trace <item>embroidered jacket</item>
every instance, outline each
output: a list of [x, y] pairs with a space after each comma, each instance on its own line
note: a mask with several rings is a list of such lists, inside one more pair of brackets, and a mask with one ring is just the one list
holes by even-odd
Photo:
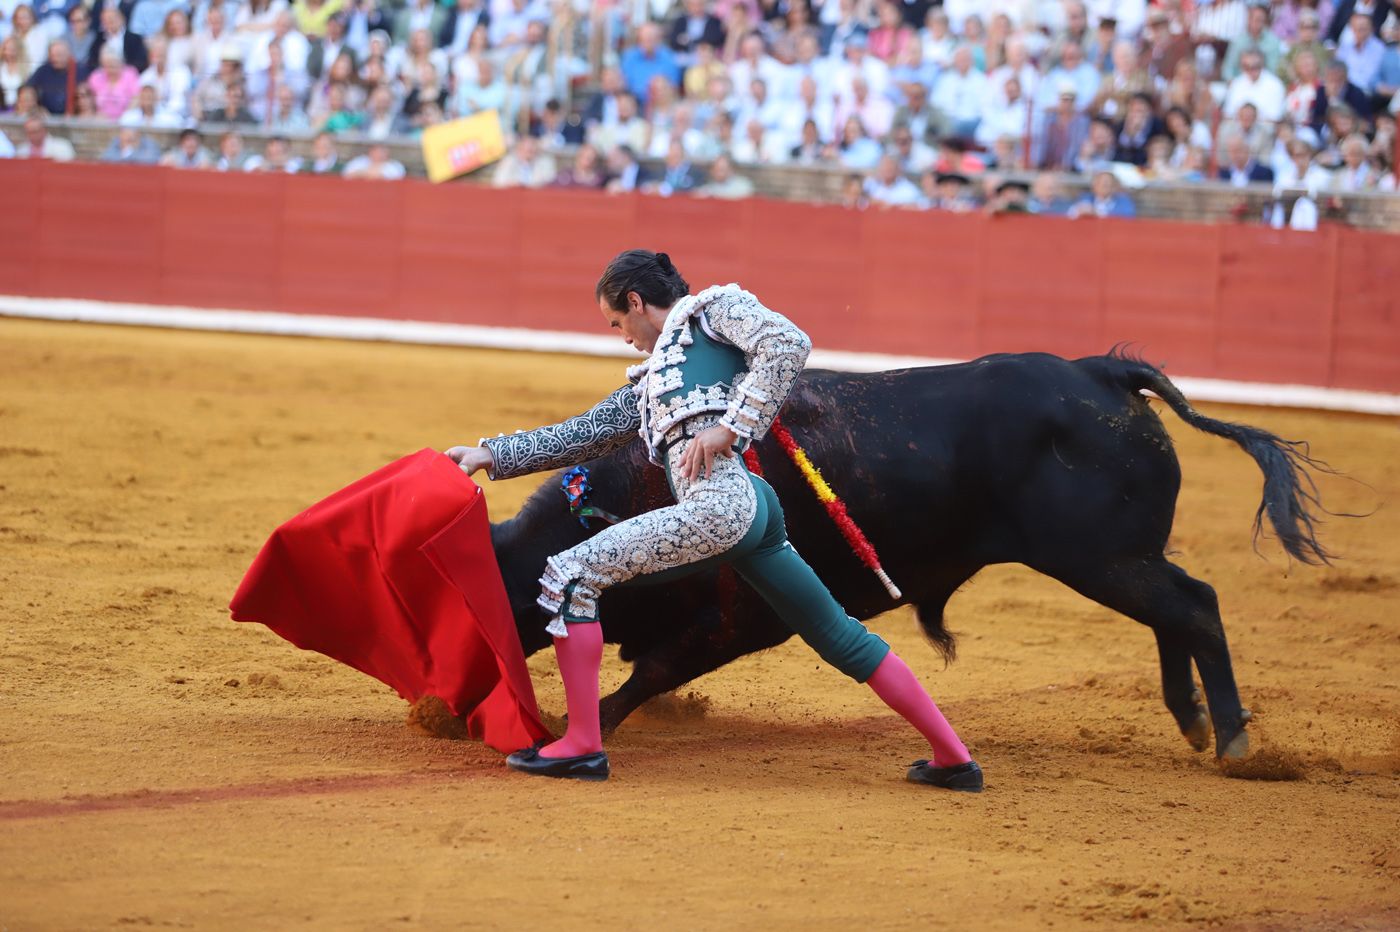
[[[659, 464], [667, 433], [698, 414], [721, 414], [719, 422], [740, 437], [740, 450], [767, 433], [803, 368], [812, 346], [809, 338], [787, 318], [764, 307], [752, 294], [732, 284], [712, 287], [695, 296], [685, 296], [670, 310], [651, 357], [628, 370], [629, 385], [623, 386], [588, 411], [557, 424], [479, 441], [493, 453], [492, 479], [503, 479], [571, 465], [607, 454], [623, 446], [640, 434], [647, 446], [651, 462]], [[714, 346], [734, 348], [734, 363], [717, 379]]]

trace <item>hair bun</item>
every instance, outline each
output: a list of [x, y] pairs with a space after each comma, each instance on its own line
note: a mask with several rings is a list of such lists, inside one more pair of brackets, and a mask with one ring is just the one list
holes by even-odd
[[659, 267], [663, 272], [670, 273], [675, 272], [675, 268], [669, 256], [664, 252], [658, 252], [656, 255], [656, 261]]

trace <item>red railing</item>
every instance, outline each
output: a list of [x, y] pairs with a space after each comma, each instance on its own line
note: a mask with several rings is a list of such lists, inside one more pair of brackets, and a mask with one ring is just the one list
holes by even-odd
[[803, 325], [821, 348], [963, 358], [999, 351], [1039, 350], [1070, 356], [1097, 353], [1126, 340], [1174, 374], [1400, 392], [1400, 236], [1335, 227], [1306, 234], [1258, 227], [845, 209], [762, 200], [734, 202], [557, 191], [496, 190], [472, 186], [177, 171], [137, 167], [0, 160], [0, 293], [601, 332], [591, 293], [600, 268], [618, 250], [638, 246], [669, 251], [695, 287], [736, 280]]

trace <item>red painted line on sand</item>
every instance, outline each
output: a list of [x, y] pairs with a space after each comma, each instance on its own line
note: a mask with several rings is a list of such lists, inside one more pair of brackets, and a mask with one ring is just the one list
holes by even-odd
[[73, 796], [50, 800], [16, 800], [0, 801], [0, 821], [51, 818], [114, 811], [170, 808], [195, 804], [350, 793], [456, 780], [468, 780], [497, 774], [493, 770], [416, 772], [389, 774], [356, 774], [339, 777], [315, 777], [234, 785], [167, 790], [143, 789], [107, 795]]

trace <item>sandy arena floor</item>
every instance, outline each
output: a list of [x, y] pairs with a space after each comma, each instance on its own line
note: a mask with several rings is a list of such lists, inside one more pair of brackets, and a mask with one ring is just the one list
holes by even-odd
[[[604, 785], [545, 782], [512, 775], [489, 748], [427, 737], [404, 725], [407, 706], [378, 682], [227, 617], [228, 598], [268, 531], [307, 504], [399, 455], [571, 414], [619, 381], [618, 361], [0, 320], [0, 928], [603, 928], [1122, 928], [1400, 928], [1400, 432], [1394, 422], [1320, 413], [1211, 409], [1313, 443], [1315, 452], [1362, 482], [1323, 483], [1335, 511], [1379, 511], [1364, 520], [1329, 520], [1325, 541], [1347, 558], [1334, 569], [1290, 568], [1275, 545], [1249, 546], [1261, 477], [1246, 455], [1169, 417], [1186, 474], [1174, 545], [1183, 565], [1218, 588], [1256, 747], [1298, 756], [1305, 775], [1292, 783], [1229, 779], [1182, 740], [1158, 697], [1155, 646], [1148, 631], [1020, 567], [985, 571], [951, 602], [949, 619], [962, 636], [961, 660], [944, 671], [904, 610], [874, 623], [918, 669], [988, 771], [988, 792], [968, 797], [907, 785], [901, 776], [920, 743], [869, 694], [820, 664], [798, 641], [732, 665], [627, 722], [611, 743], [616, 777]], [[551, 655], [531, 661], [543, 709], [563, 711]], [[538, 479], [489, 487], [494, 514], [511, 514]], [[609, 657], [606, 681], [620, 683], [624, 667]]]

